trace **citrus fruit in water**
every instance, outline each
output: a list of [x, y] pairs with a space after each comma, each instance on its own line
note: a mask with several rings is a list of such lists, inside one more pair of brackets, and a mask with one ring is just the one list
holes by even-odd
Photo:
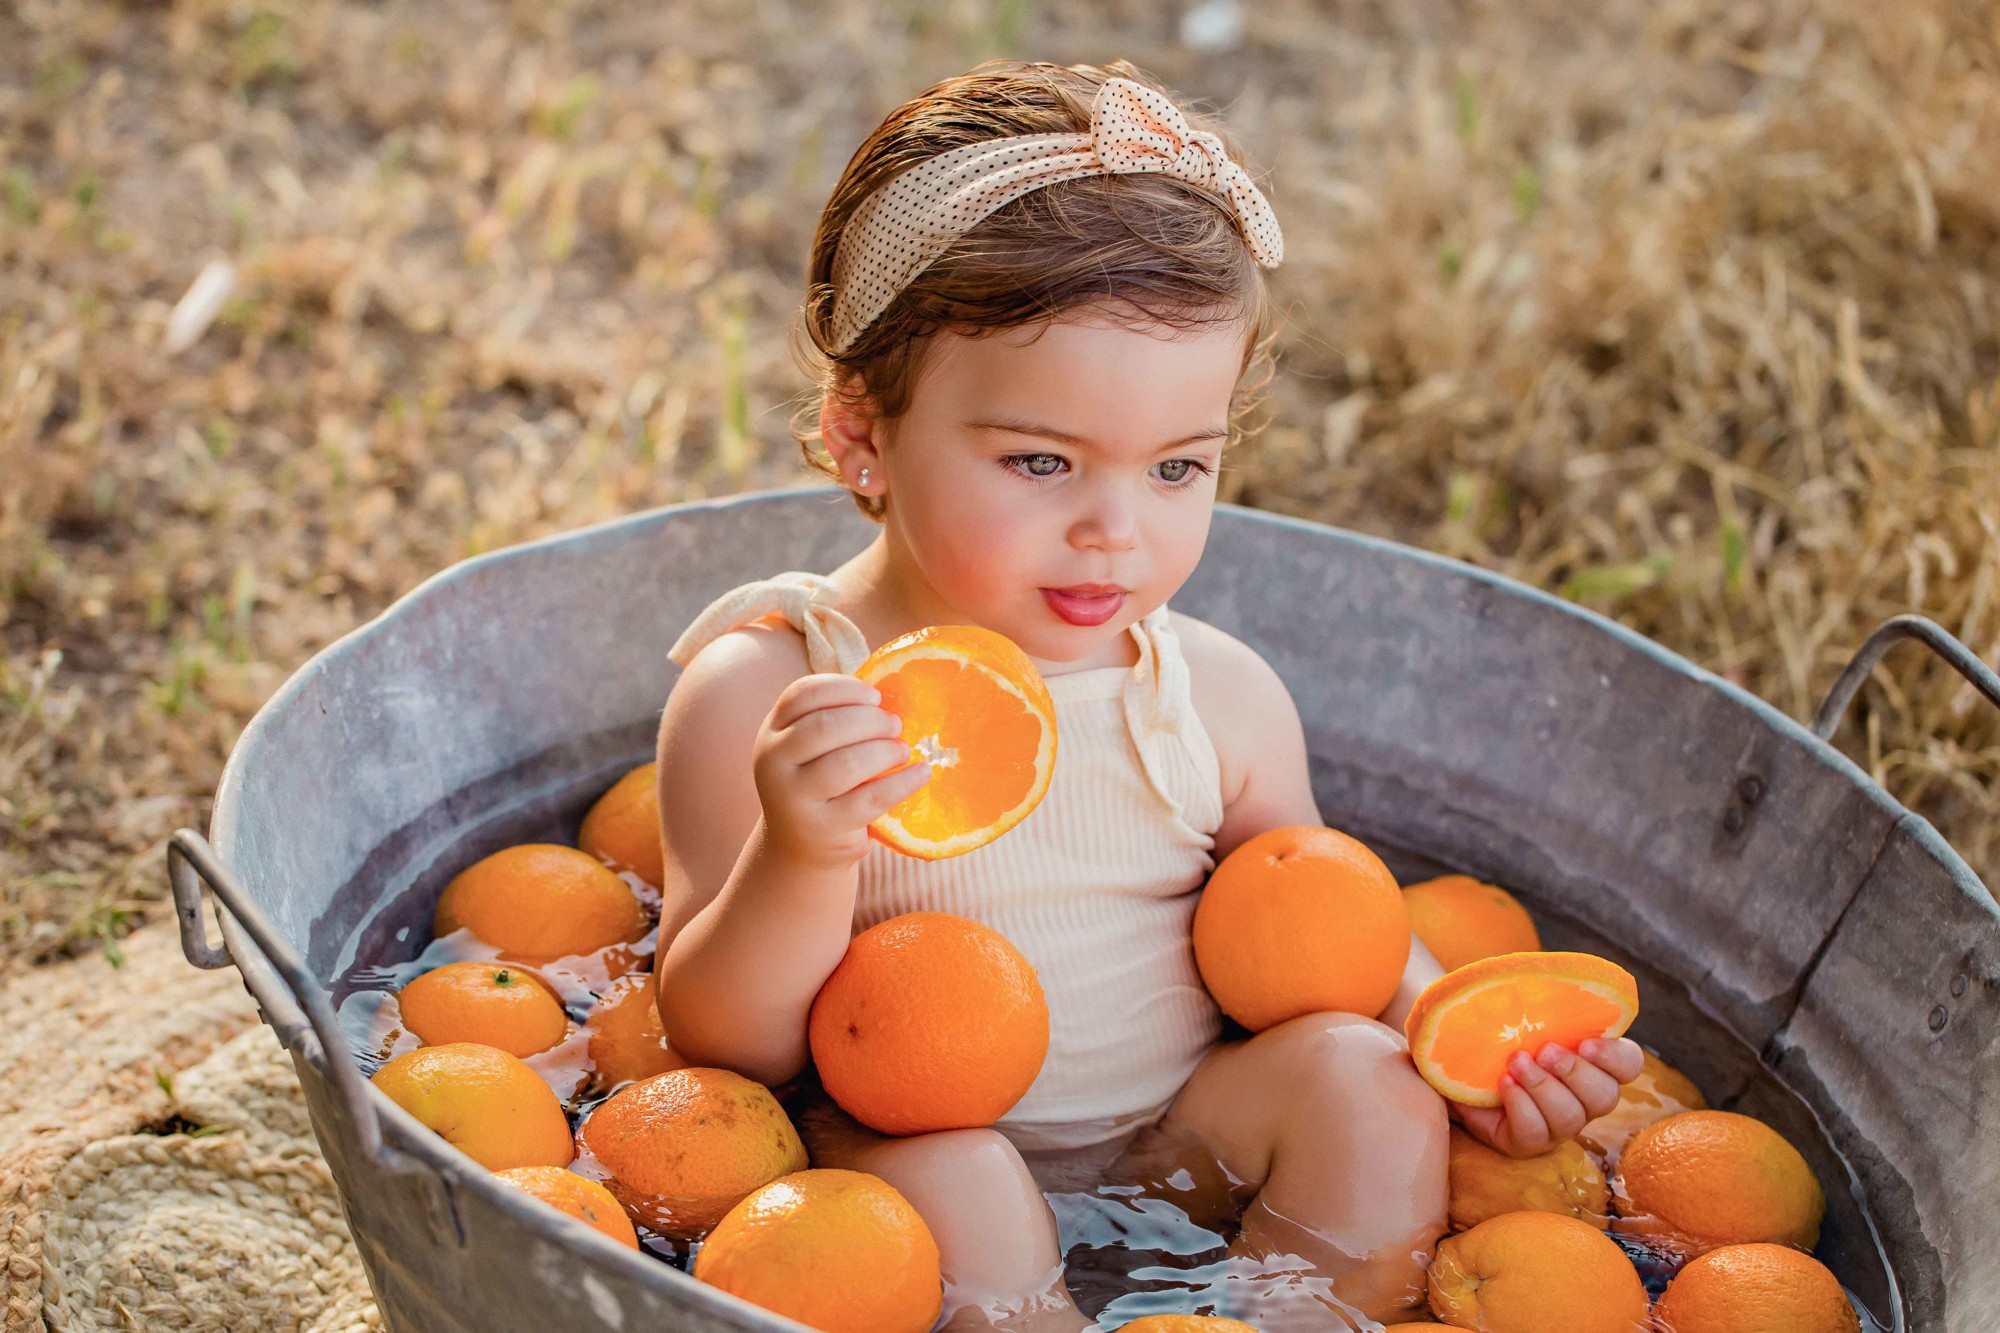
[[1550, 1042], [1572, 1049], [1585, 1039], [1620, 1037], [1638, 1014], [1637, 985], [1630, 973], [1610, 961], [1581, 952], [1509, 953], [1475, 962], [1437, 979], [1420, 994], [1404, 1023], [1414, 1061], [1423, 1077], [1443, 1096], [1473, 1106], [1492, 1107], [1500, 1104], [1499, 1085], [1508, 1061], [1518, 1050], [1533, 1054]]
[[397, 995], [403, 1025], [428, 1046], [468, 1041], [488, 1045], [523, 1058], [555, 1046], [567, 1032], [568, 1017], [552, 990], [520, 965], [495, 962], [460, 962], [441, 965], [407, 983]]
[[990, 1125], [1015, 1104], [1036, 1079], [1050, 1042], [1048, 1009], [1035, 970], [1003, 935], [982, 923], [945, 913], [919, 912], [890, 918], [856, 936], [810, 1007], [808, 1034], [813, 1059], [826, 1091], [848, 1114], [879, 1132], [898, 1135]]
[[1679, 1271], [1654, 1307], [1654, 1320], [1659, 1333], [1738, 1333], [1743, 1329], [1760, 1333], [1859, 1333], [1859, 1318], [1834, 1275], [1810, 1255], [1785, 1246], [1763, 1243], [1720, 1247], [1692, 1260]]
[[1510, 952], [1539, 951], [1542, 946], [1536, 926], [1524, 907], [1506, 890], [1464, 875], [1449, 875], [1410, 885], [1403, 892], [1412, 931], [1447, 972], [1484, 958]]
[[1121, 1333], [1259, 1333], [1253, 1326], [1231, 1318], [1188, 1314], [1157, 1314], [1140, 1317], [1121, 1326]]
[[731, 1209], [711, 1231], [694, 1262], [695, 1278], [825, 1333], [927, 1333], [942, 1310], [942, 1283], [939, 1252], [928, 1226], [901, 1194], [877, 1176], [845, 1169], [802, 1170], [762, 1186]]
[[1646, 1237], [1671, 1254], [1694, 1255], [1721, 1245], [1771, 1242], [1809, 1250], [1816, 1244], [1826, 1202], [1821, 1188], [1802, 1155], [1780, 1133], [1754, 1118], [1727, 1111], [1695, 1110], [1668, 1116], [1638, 1131], [1624, 1149], [1612, 1186], [1616, 1231]]
[[664, 852], [661, 817], [657, 793], [657, 763], [648, 763], [626, 773], [596, 801], [585, 816], [578, 835], [578, 849], [618, 869], [631, 871], [653, 888], [661, 887], [664, 868]]
[[1202, 979], [1224, 1013], [1254, 1032], [1308, 1012], [1343, 1011], [1374, 1017], [1392, 1000], [1408, 960], [1411, 936], [1402, 893], [1383, 862], [1358, 840], [1330, 828], [1300, 825], [1270, 829], [1242, 843], [1213, 871], [1198, 903], [1193, 924], [1193, 946]]
[[1448, 1219], [1453, 1230], [1465, 1230], [1500, 1214], [1519, 1211], [1539, 1211], [1573, 1216], [1603, 1230], [1609, 1225], [1609, 1192], [1603, 1172], [1585, 1149], [1573, 1139], [1535, 1157], [1515, 1158], [1495, 1150], [1455, 1127], [1450, 1130]]
[[1032, 660], [1006, 636], [977, 626], [948, 625], [925, 628], [883, 643], [854, 673], [881, 693], [881, 706], [903, 722], [901, 739], [931, 764], [931, 778], [869, 825], [871, 836], [902, 853], [929, 860], [961, 855], [993, 841], [1024, 819], [1041, 801], [1053, 774], [1057, 741], [1054, 705]]
[[701, 1239], [732, 1206], [752, 1191], [778, 1177], [806, 1167], [806, 1149], [780, 1104], [766, 1087], [727, 1070], [683, 1067], [631, 1084], [593, 1108], [577, 1132], [578, 1172], [601, 1180], [631, 1215], [656, 1232], [684, 1239]]
[[640, 972], [621, 977], [600, 998], [587, 1016], [588, 1056], [599, 1086], [606, 1089], [683, 1067], [687, 1064], [670, 1048], [656, 1003], [653, 972]]
[[1646, 1328], [1649, 1300], [1636, 1270], [1621, 1248], [1603, 1232], [1576, 1218], [1543, 1212], [1525, 1211], [1501, 1215], [1441, 1241], [1428, 1274], [1431, 1312], [1448, 1325], [1494, 1333], [1641, 1333]]
[[503, 1169], [494, 1173], [496, 1178], [591, 1226], [616, 1241], [635, 1249], [638, 1244], [635, 1228], [617, 1200], [598, 1182], [586, 1179], [566, 1169], [549, 1166], [530, 1166]]
[[505, 848], [466, 868], [449, 883], [435, 906], [433, 932], [439, 938], [461, 928], [511, 958], [534, 962], [582, 954], [638, 938], [648, 926], [644, 908], [629, 886], [594, 857], [575, 848], [537, 842]]
[[1698, 1087], [1679, 1071], [1649, 1051], [1644, 1053], [1642, 1071], [1633, 1081], [1621, 1086], [1619, 1105], [1586, 1125], [1576, 1138], [1607, 1168], [1614, 1166], [1631, 1137], [1648, 1124], [1684, 1110], [1704, 1109], [1708, 1106]]
[[566, 1166], [574, 1157], [569, 1127], [562, 1106], [546, 1081], [520, 1059], [489, 1046], [471, 1042], [421, 1047], [389, 1061], [370, 1080], [403, 1109], [488, 1170], [537, 1165]]

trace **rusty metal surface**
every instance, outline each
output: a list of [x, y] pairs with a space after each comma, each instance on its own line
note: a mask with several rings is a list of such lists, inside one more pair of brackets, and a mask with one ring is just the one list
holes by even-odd
[[[1957, 856], [1841, 755], [1765, 704], [1604, 619], [1468, 566], [1309, 524], [1222, 507], [1202, 566], [1173, 604], [1240, 636], [1270, 659], [1300, 704], [1323, 816], [1388, 850], [1497, 879], [1650, 968], [1742, 1039], [1737, 1070], [1709, 1069], [1709, 1080], [1781, 1080], [1858, 1173], [1897, 1276], [1910, 1329], [1983, 1330], [2000, 1284], [2000, 1253], [1978, 1243], [1974, 1219], [2000, 1207], [2000, 1112], [1993, 1109], [2000, 1024], [2000, 912]], [[816, 488], [653, 512], [485, 556], [443, 572], [301, 669], [250, 723], [225, 769], [211, 832], [216, 847], [323, 984], [404, 926], [425, 924], [450, 855], [536, 827], [557, 827], [624, 765], [641, 761], [674, 673], [665, 649], [705, 602], [734, 584], [788, 568], [828, 570], [873, 536], [842, 493]], [[301, 1014], [240, 928], [224, 920], [228, 948], [298, 1062], [313, 1114], [379, 1295], [398, 1330], [795, 1329], [527, 1209], [372, 1090], [387, 1144], [419, 1165], [399, 1174], [363, 1158]], [[645, 616], [595, 593], [606, 586], [644, 590]]]

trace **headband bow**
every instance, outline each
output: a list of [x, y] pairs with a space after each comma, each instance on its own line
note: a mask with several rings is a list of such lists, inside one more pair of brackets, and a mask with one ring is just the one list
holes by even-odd
[[1017, 136], [979, 142], [939, 155], [901, 174], [866, 198], [846, 223], [834, 260], [833, 353], [844, 353], [907, 284], [940, 256], [957, 236], [1006, 203], [1034, 189], [1094, 174], [1166, 173], [1225, 196], [1257, 263], [1272, 269], [1282, 261], [1283, 241], [1275, 215], [1244, 169], [1229, 158], [1218, 135], [1192, 129], [1179, 109], [1164, 94], [1130, 80], [1112, 77], [1095, 94], [1090, 132]]

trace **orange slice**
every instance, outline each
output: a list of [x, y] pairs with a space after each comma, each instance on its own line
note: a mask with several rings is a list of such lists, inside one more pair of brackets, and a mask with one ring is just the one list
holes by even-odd
[[1404, 1023], [1413, 1058], [1421, 1075], [1442, 1095], [1470, 1106], [1499, 1106], [1499, 1084], [1509, 1059], [1518, 1051], [1536, 1052], [1549, 1041], [1572, 1049], [1584, 1039], [1621, 1037], [1638, 1015], [1637, 981], [1623, 968], [1598, 956], [1571, 952], [1515, 952], [1483, 959], [1446, 974], [1421, 992]]
[[881, 692], [883, 708], [903, 720], [902, 740], [932, 764], [930, 781], [870, 824], [870, 835], [905, 855], [930, 860], [962, 855], [994, 840], [1023, 820], [1043, 798], [1052, 775], [1056, 748], [1054, 703], [1030, 658], [1006, 636], [977, 626], [930, 626], [884, 643], [863, 662], [855, 674]]

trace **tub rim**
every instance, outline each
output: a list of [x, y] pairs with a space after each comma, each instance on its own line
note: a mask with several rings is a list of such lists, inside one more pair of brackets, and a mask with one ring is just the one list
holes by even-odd
[[[1499, 572], [1393, 540], [1248, 506], [1217, 502], [1214, 512], [1228, 521], [1333, 539], [1362, 551], [1413, 562], [1429, 571], [1514, 596], [1574, 619], [1685, 681], [1709, 687], [1885, 804], [1895, 826], [1906, 826], [1953, 873], [1983, 890], [1988, 908], [2000, 917], [1992, 890], [1926, 818], [1910, 810], [1840, 749], [1759, 696], [1609, 617]], [[847, 492], [831, 485], [805, 485], [663, 505], [480, 553], [437, 570], [313, 654], [263, 703], [235, 740], [218, 782], [207, 835], [226, 865], [234, 843], [246, 763], [272, 717], [285, 708], [319, 675], [418, 603], [453, 582], [552, 547], [638, 532], [685, 514], [793, 504], [808, 500], [843, 502]], [[547, 1210], [530, 1207], [534, 1201], [497, 1182], [467, 1185], [491, 1173], [434, 1134], [370, 1084], [369, 1099], [384, 1130], [384, 1147], [414, 1158], [452, 1189], [474, 1188], [558, 1243], [582, 1243]], [[266, 956], [226, 910], [216, 911], [224, 944], [267, 1020], [297, 1061], [310, 1062], [317, 1077], [330, 1080], [329, 1058], [311, 1024]], [[624, 1271], [655, 1289], [686, 1300], [692, 1287], [702, 1289], [693, 1299], [720, 1317], [761, 1319], [776, 1330], [806, 1327], [701, 1283], [690, 1274], [600, 1236], [596, 1240], [641, 1266]], [[1870, 1231], [1879, 1231], [1871, 1210], [1863, 1209]], [[599, 1259], [624, 1263], [599, 1248]]]

